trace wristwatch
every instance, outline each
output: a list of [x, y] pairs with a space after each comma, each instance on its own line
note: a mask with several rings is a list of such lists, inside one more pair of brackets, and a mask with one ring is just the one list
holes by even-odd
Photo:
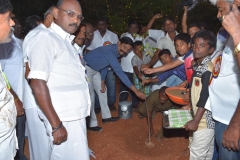
[[234, 54], [233, 54], [235, 58], [237, 55], [240, 51], [240, 43], [238, 43], [234, 50]]

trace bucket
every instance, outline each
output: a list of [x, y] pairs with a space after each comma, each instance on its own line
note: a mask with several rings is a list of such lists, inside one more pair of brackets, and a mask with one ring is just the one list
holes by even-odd
[[123, 91], [119, 94], [119, 98], [121, 94], [125, 92], [126, 92], [130, 95], [131, 101], [123, 101], [119, 102], [118, 106], [119, 116], [121, 119], [128, 119], [132, 117], [132, 99], [131, 94], [127, 91]]

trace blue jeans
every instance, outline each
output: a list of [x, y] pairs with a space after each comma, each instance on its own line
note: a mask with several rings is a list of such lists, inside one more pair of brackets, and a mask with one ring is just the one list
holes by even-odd
[[212, 160], [218, 160], [219, 152], [218, 147], [216, 142], [216, 138], [214, 141], [214, 151]]
[[181, 83], [183, 82], [180, 78], [175, 75], [173, 75], [169, 77], [166, 81], [166, 85], [169, 87], [177, 86]]
[[[240, 152], [229, 151], [228, 149], [223, 147], [222, 143], [222, 139], [224, 131], [227, 129], [228, 125], [224, 124], [220, 122], [216, 121], [215, 124], [215, 133], [216, 141], [219, 151], [219, 160], [240, 160]], [[239, 145], [240, 147], [240, 142]]]
[[110, 70], [109, 69], [107, 75], [106, 79], [107, 95], [108, 99], [108, 103], [109, 107], [110, 105], [114, 105], [114, 104], [116, 100], [116, 77], [114, 73], [114, 71]]
[[14, 159], [17, 160], [27, 160], [26, 156], [24, 154], [24, 148], [25, 132], [25, 127], [26, 115], [24, 114], [23, 116], [17, 117], [16, 133], [18, 142], [19, 149], [17, 151], [16, 155]]

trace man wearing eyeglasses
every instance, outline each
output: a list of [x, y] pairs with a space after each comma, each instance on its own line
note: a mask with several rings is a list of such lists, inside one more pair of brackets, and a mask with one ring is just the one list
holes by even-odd
[[47, 133], [48, 133], [50, 145], [49, 153], [49, 159], [54, 160], [62, 159], [77, 160], [88, 160], [89, 158], [86, 130], [86, 123], [85, 119], [90, 113], [90, 98], [88, 85], [85, 73], [85, 69], [80, 62], [78, 55], [72, 45], [72, 42], [75, 36], [71, 36], [77, 29], [83, 19], [81, 6], [77, 0], [59, 0], [56, 6], [53, 10], [54, 21], [48, 29], [44, 30], [37, 34], [31, 43], [33, 50], [27, 54], [30, 71], [28, 77], [31, 80], [30, 85], [37, 103], [39, 107], [38, 114], [45, 124]]
[[[14, 159], [14, 157], [16, 153], [17, 146], [16, 137], [16, 128], [15, 130], [16, 124], [17, 112], [16, 107], [14, 103], [15, 101], [13, 96], [11, 95], [10, 90], [10, 86], [7, 86], [6, 82], [6, 78], [4, 78], [3, 73], [1, 67], [0, 68], [0, 102], [1, 100], [0, 107], [0, 159], [8, 160], [9, 159]], [[12, 29], [10, 28], [15, 25], [13, 20], [11, 19], [12, 13], [12, 6], [9, 0], [0, 0], [0, 44], [7, 43], [11, 41]], [[2, 55], [2, 51], [1, 49], [1, 53]]]

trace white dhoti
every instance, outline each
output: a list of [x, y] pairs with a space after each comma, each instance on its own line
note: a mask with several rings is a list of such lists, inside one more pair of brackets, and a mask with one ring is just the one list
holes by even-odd
[[26, 80], [24, 78], [24, 89], [25, 87], [23, 98], [23, 102], [25, 110], [26, 118], [26, 131], [28, 138], [30, 157], [31, 160], [46, 160], [50, 159], [50, 152], [49, 139], [47, 135], [46, 129], [44, 124], [38, 115], [38, 105], [37, 105], [34, 97], [33, 96], [32, 91]]
[[39, 110], [38, 109], [39, 115], [44, 122], [46, 127], [46, 131], [48, 132], [49, 140], [49, 144], [51, 147], [50, 151], [51, 153], [51, 160], [89, 160], [89, 153], [87, 137], [86, 126], [86, 122], [85, 118], [79, 120], [64, 122], [62, 122], [64, 127], [66, 128], [68, 134], [67, 139], [65, 142], [58, 145], [53, 144], [53, 142], [52, 129], [50, 124], [44, 114]]

